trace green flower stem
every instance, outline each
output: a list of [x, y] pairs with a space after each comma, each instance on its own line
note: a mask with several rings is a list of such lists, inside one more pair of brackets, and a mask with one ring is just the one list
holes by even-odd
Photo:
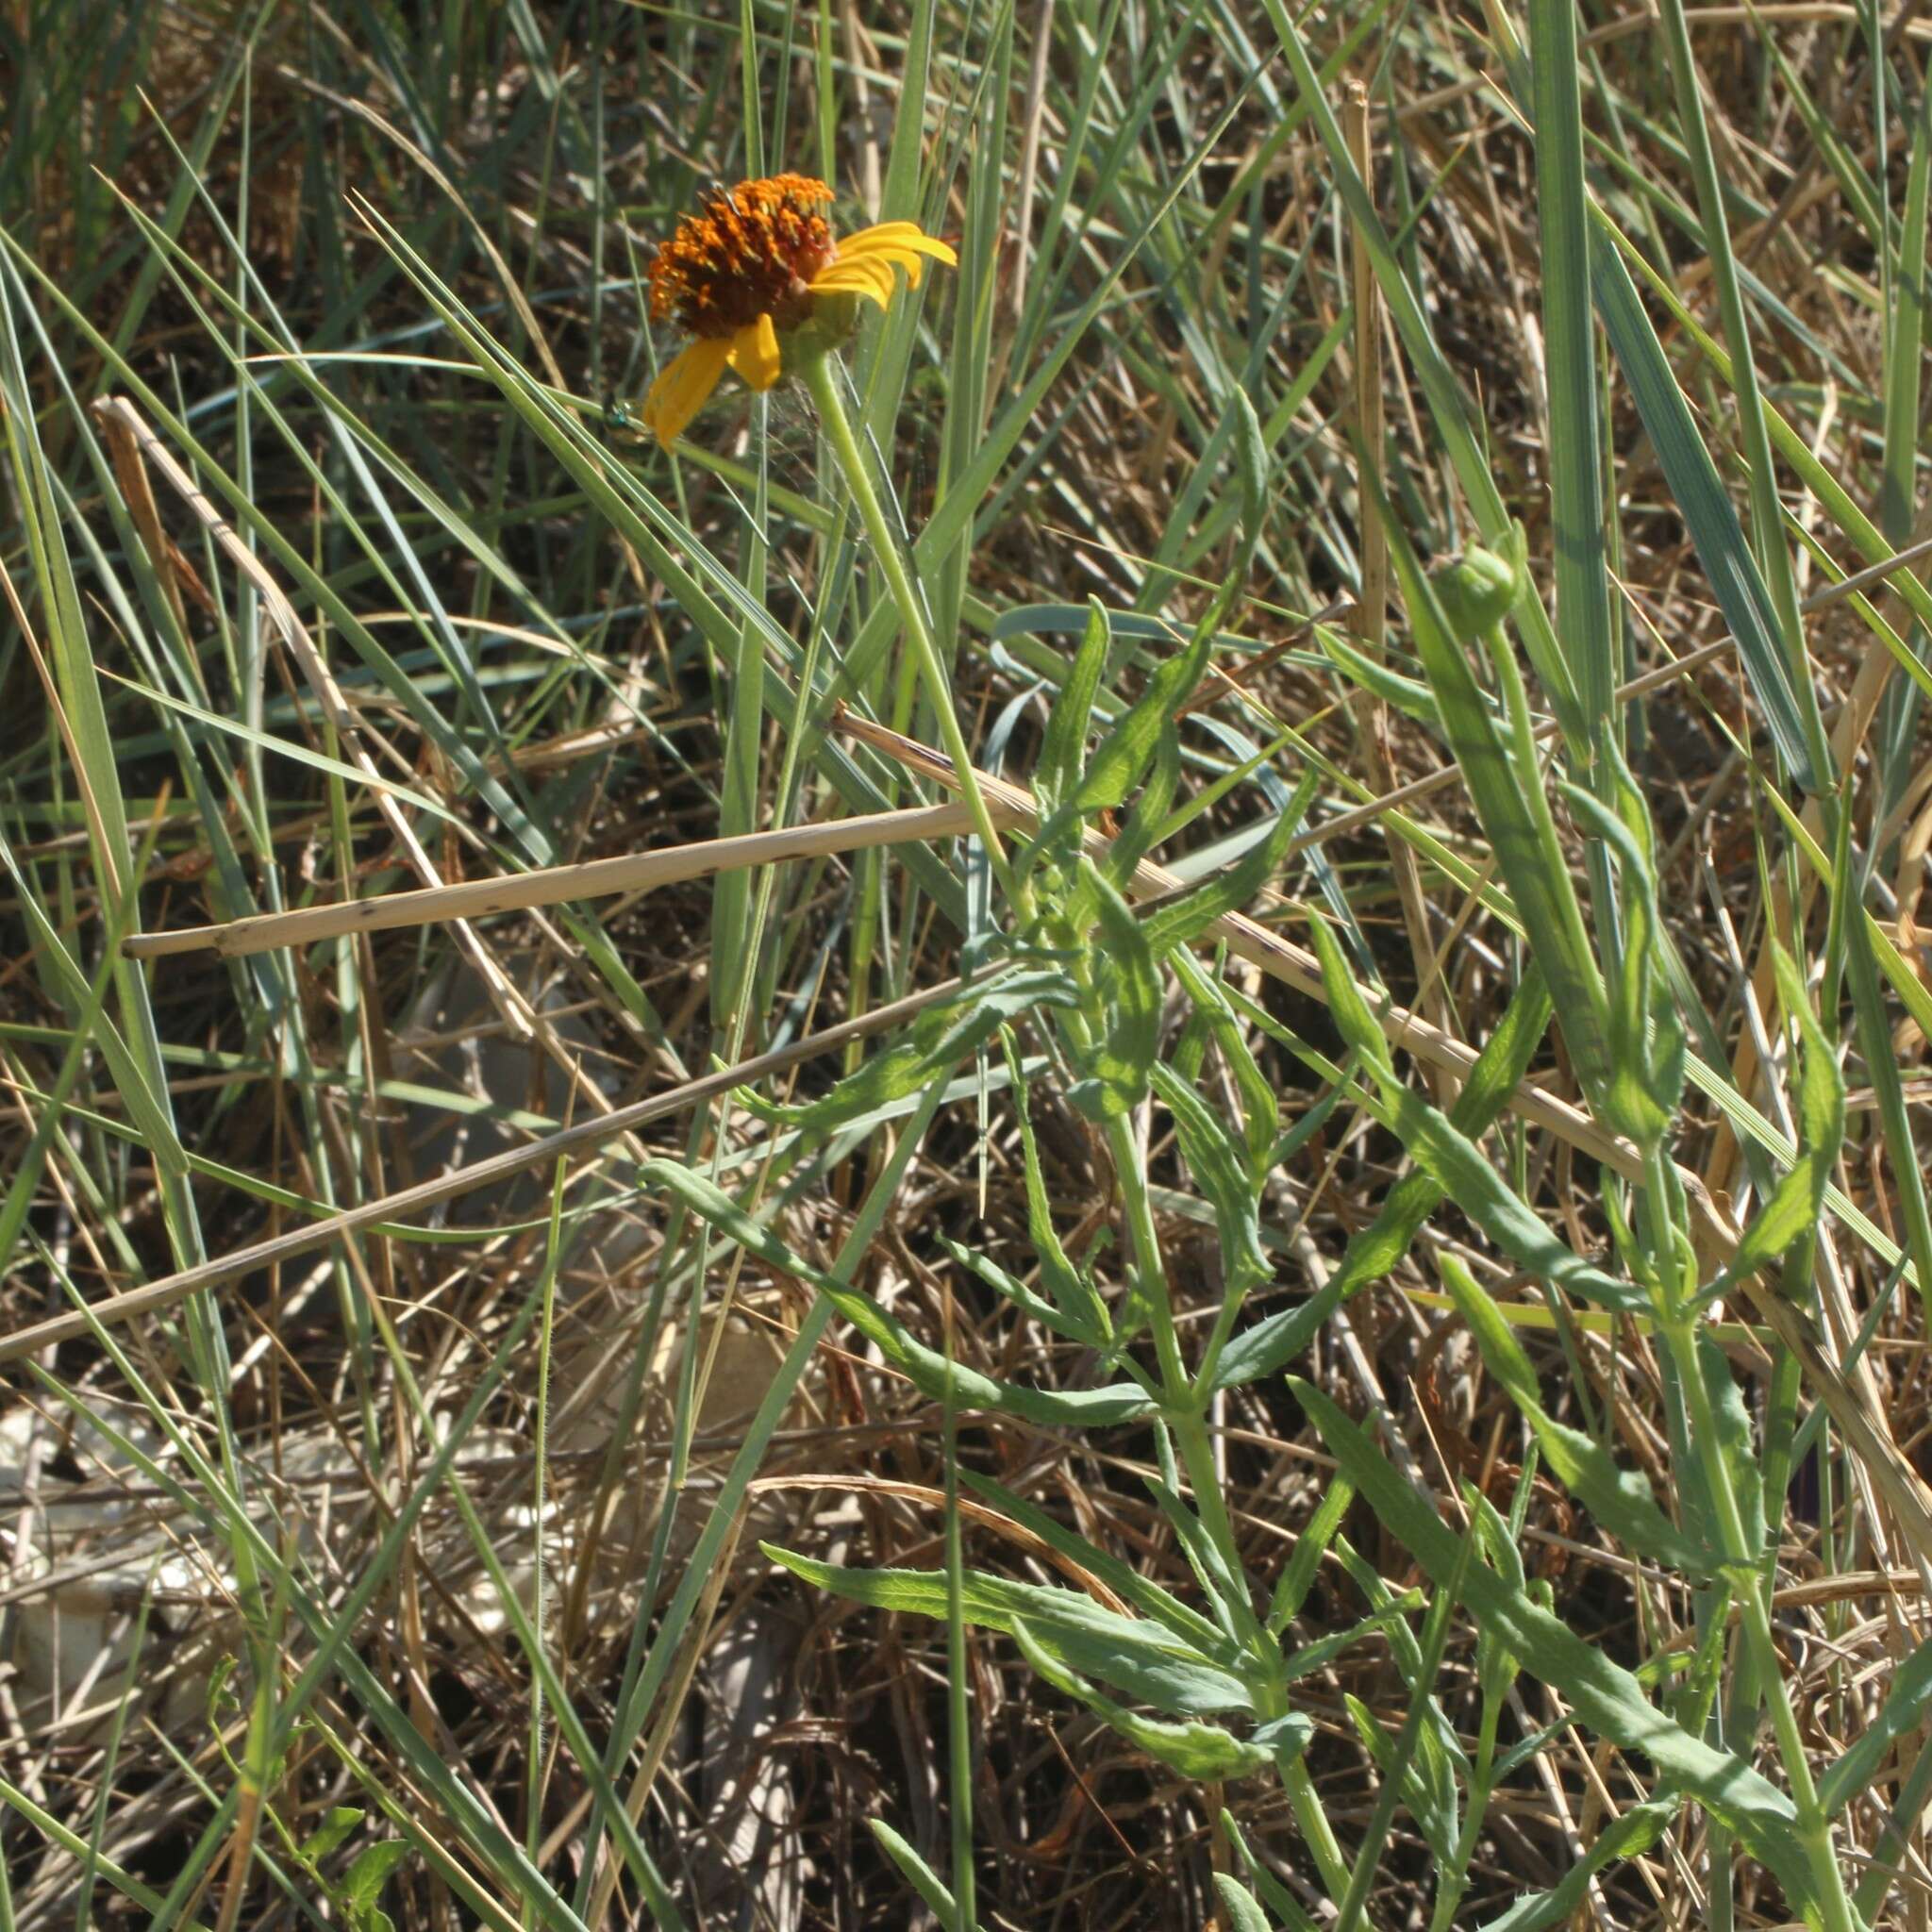
[[[1766, 1595], [1764, 1567], [1745, 1526], [1698, 1353], [1695, 1315], [1661, 1300], [1656, 1313], [1685, 1394], [1695, 1452], [1711, 1496], [1727, 1571], [1740, 1607], [1747, 1638], [1769, 1708], [1796, 1813], [1794, 1830], [1811, 1868], [1825, 1932], [1852, 1932], [1857, 1922], [1832, 1844], [1829, 1823], [1819, 1798], [1776, 1648]], [[1660, 1147], [1648, 1149], [1643, 1222], [1658, 1280], [1672, 1281], [1677, 1265], [1670, 1212], [1664, 1204], [1674, 1196]]]
[[[1136, 1270], [1150, 1319], [1169, 1422], [1207, 1534], [1237, 1587], [1231, 1609], [1254, 1662], [1256, 1710], [1264, 1721], [1287, 1714], [1288, 1697], [1280, 1679], [1279, 1650], [1238, 1586], [1244, 1571], [1213, 1460], [1211, 1438], [1182, 1358], [1141, 1157], [1128, 1120], [1109, 1123], [1108, 1141], [1126, 1214]], [[949, 680], [920, 598], [845, 408], [829, 352], [804, 356], [794, 368], [819, 411], [823, 428], [881, 565], [939, 720], [944, 748], [954, 764], [974, 824], [1009, 902], [1024, 920], [1030, 896], [1014, 874], [989, 810], [953, 703]], [[1305, 1766], [1297, 1761], [1284, 1779], [1291, 1808], [1330, 1890], [1339, 1897], [1346, 1890], [1351, 1873]]]
[[1715, 1417], [1699, 1369], [1692, 1329], [1686, 1324], [1666, 1333], [1689, 1399], [1693, 1429], [1707, 1446], [1701, 1457], [1708, 1474], [1729, 1563], [1736, 1571], [1735, 1581], [1797, 1814], [1795, 1828], [1813, 1871], [1827, 1932], [1852, 1932], [1855, 1922], [1830, 1837], [1829, 1825], [1817, 1792], [1786, 1684], [1764, 1596], [1762, 1570], [1753, 1558], [1728, 1470], [1717, 1443]]
[[1466, 1796], [1463, 1820], [1451, 1863], [1439, 1869], [1437, 1894], [1430, 1923], [1430, 1932], [1451, 1932], [1457, 1909], [1469, 1887], [1469, 1874], [1484, 1825], [1494, 1783], [1495, 1748], [1503, 1698], [1484, 1692], [1480, 1732]]
[[[1290, 1701], [1280, 1674], [1280, 1648], [1257, 1614], [1245, 1588], [1245, 1571], [1213, 1457], [1212, 1439], [1181, 1354], [1151, 1203], [1131, 1123], [1124, 1117], [1108, 1122], [1108, 1145], [1124, 1205], [1135, 1266], [1153, 1333], [1168, 1424], [1188, 1476], [1201, 1523], [1233, 1588], [1228, 1607], [1255, 1669], [1251, 1684], [1257, 1716], [1265, 1723], [1287, 1714]], [[1333, 1897], [1341, 1898], [1350, 1889], [1351, 1870], [1324, 1813], [1306, 1765], [1298, 1760], [1286, 1771], [1283, 1783], [1301, 1831]]]
[[826, 437], [882, 568], [937, 715], [943, 742], [959, 778], [961, 791], [1003, 891], [1017, 907], [1022, 894], [988, 808], [955, 708], [948, 677], [894, 529], [889, 522], [843, 403], [831, 352], [806, 354], [795, 370], [813, 400]]

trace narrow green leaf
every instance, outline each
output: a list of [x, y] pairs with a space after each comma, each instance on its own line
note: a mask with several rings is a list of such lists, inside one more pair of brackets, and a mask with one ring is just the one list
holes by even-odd
[[1153, 1088], [1174, 1120], [1180, 1147], [1197, 1189], [1211, 1207], [1219, 1237], [1224, 1295], [1236, 1299], [1273, 1275], [1274, 1268], [1260, 1242], [1258, 1187], [1248, 1172], [1244, 1149], [1196, 1091], [1167, 1065], [1157, 1062], [1152, 1070]]
[[[1313, 1923], [1284, 1886], [1256, 1857], [1233, 1814], [1224, 1807], [1221, 1813], [1222, 1827], [1240, 1855], [1249, 1877], [1266, 1907], [1291, 1932], [1314, 1932]], [[1221, 1889], [1228, 1874], [1217, 1874], [1217, 1889]], [[1244, 1922], [1237, 1932], [1255, 1932]], [[1223, 1889], [1224, 1903], [1230, 1903], [1228, 1893]]]
[[[1296, 1357], [1336, 1307], [1393, 1270], [1443, 1193], [1432, 1174], [1419, 1168], [1403, 1176], [1386, 1197], [1372, 1224], [1353, 1237], [1329, 1284], [1304, 1304], [1271, 1316], [1232, 1341], [1219, 1358], [1212, 1386], [1231, 1387], [1274, 1372]], [[1548, 1024], [1551, 1008], [1545, 984], [1533, 963], [1521, 980], [1503, 1019], [1483, 1048], [1453, 1107], [1450, 1123], [1472, 1139], [1489, 1128], [1525, 1073]]]
[[1183, 650], [1156, 668], [1140, 698], [1124, 712], [1091, 757], [1074, 794], [1076, 808], [1082, 815], [1120, 807], [1153, 758], [1159, 734], [1196, 686], [1206, 669], [1222, 612], [1209, 610], [1214, 622], [1200, 622]]
[[1639, 1289], [1576, 1256], [1509, 1187], [1491, 1160], [1439, 1109], [1401, 1085], [1383, 1046], [1380, 1064], [1371, 1058], [1371, 1042], [1382, 1038], [1354, 985], [1337, 944], [1321, 921], [1313, 921], [1308, 928], [1321, 964], [1331, 1010], [1348, 1041], [1376, 1080], [1380, 1092], [1370, 1108], [1392, 1129], [1441, 1191], [1523, 1269], [1602, 1307], [1648, 1308], [1647, 1299]]
[[1782, 1003], [1798, 1026], [1803, 1046], [1798, 1085], [1800, 1137], [1799, 1158], [1743, 1229], [1735, 1254], [1705, 1295], [1714, 1301], [1739, 1280], [1783, 1256], [1792, 1243], [1818, 1227], [1831, 1174], [1843, 1149], [1844, 1082], [1837, 1061], [1812, 1010], [1809, 993], [1793, 961], [1774, 938], [1773, 955]]
[[1440, 715], [1433, 693], [1425, 683], [1401, 675], [1356, 648], [1341, 632], [1322, 625], [1314, 631], [1318, 644], [1344, 676], [1383, 703], [1416, 721], [1436, 729], [1441, 729]]
[[1066, 1254], [1055, 1227], [1029, 1106], [1029, 1088], [1023, 1070], [1017, 1041], [1009, 1029], [1002, 1035], [1014, 1100], [1014, 1109], [1021, 1133], [1029, 1234], [1043, 1286], [1070, 1323], [1108, 1340], [1112, 1336], [1111, 1318], [1088, 1272], [1075, 1265]]
[[1091, 1427], [1142, 1419], [1155, 1409], [1154, 1400], [1138, 1385], [1123, 1384], [1096, 1390], [1043, 1391], [1001, 1382], [920, 1343], [901, 1323], [870, 1297], [811, 1266], [771, 1229], [758, 1223], [707, 1177], [672, 1159], [660, 1158], [641, 1163], [637, 1173], [641, 1186], [666, 1189], [706, 1222], [770, 1267], [815, 1288], [930, 1399], [962, 1407], [1011, 1413], [1036, 1423]]
[[[962, 1579], [966, 1622], [1010, 1636], [1023, 1619], [1035, 1639], [1062, 1661], [1170, 1714], [1191, 1717], [1252, 1709], [1251, 1694], [1241, 1678], [1200, 1657], [1173, 1631], [1150, 1620], [1123, 1617], [1078, 1592], [1018, 1582], [971, 1569]], [[837, 1567], [764, 1542], [760, 1546], [769, 1559], [834, 1595], [889, 1612], [943, 1620], [947, 1611], [944, 1572]]]
[[1523, 1898], [1497, 1918], [1486, 1922], [1480, 1932], [1540, 1932], [1570, 1923], [1580, 1910], [1586, 1909], [1591, 1888], [1599, 1874], [1620, 1860], [1640, 1856], [1657, 1845], [1681, 1808], [1680, 1799], [1663, 1796], [1629, 1807], [1597, 1833], [1582, 1857], [1552, 1890]]
[[1618, 1467], [1613, 1457], [1591, 1437], [1553, 1419], [1544, 1408], [1534, 1370], [1515, 1335], [1491, 1298], [1456, 1257], [1445, 1253], [1441, 1259], [1441, 1275], [1459, 1311], [1474, 1335], [1486, 1365], [1531, 1425], [1547, 1467], [1558, 1481], [1584, 1503], [1599, 1523], [1631, 1551], [1695, 1578], [1714, 1574], [1718, 1557], [1678, 1528], [1661, 1510], [1642, 1474]]
[[1284, 1566], [1274, 1591], [1266, 1625], [1276, 1636], [1298, 1615], [1318, 1575], [1321, 1559], [1355, 1496], [1354, 1485], [1345, 1477], [1338, 1476], [1325, 1487], [1313, 1517], [1295, 1541], [1289, 1562]]
[[1820, 1779], [1819, 1800], [1827, 1817], [1835, 1816], [1885, 1769], [1893, 1743], [1919, 1733], [1928, 1708], [1932, 1708], [1932, 1639], [1921, 1642], [1891, 1673], [1879, 1714], [1861, 1730], [1849, 1748], [1830, 1762]]
[[1149, 1617], [1167, 1625], [1188, 1646], [1203, 1657], [1232, 1670], [1241, 1662], [1239, 1645], [1219, 1627], [1119, 1557], [1101, 1549], [1069, 1529], [1053, 1515], [998, 1482], [964, 1468], [959, 1474], [966, 1486], [1026, 1528]]
[[1541, 280], [1549, 414], [1550, 483], [1556, 542], [1556, 631], [1571, 668], [1583, 728], [1592, 741], [1617, 734], [1613, 693], [1618, 678], [1606, 554], [1602, 452], [1591, 305], [1589, 227], [1585, 210], [1584, 147], [1576, 8], [1573, 0], [1531, 0], [1529, 16], [1534, 75], [1538, 214], [1542, 247]]
[[958, 1910], [954, 1895], [914, 1847], [882, 1820], [874, 1818], [866, 1821], [874, 1837], [942, 1926], [953, 1926], [957, 1924]]
[[768, 1122], [794, 1125], [818, 1136], [946, 1079], [956, 1066], [976, 1053], [1004, 1025], [1041, 1006], [1071, 1007], [1077, 998], [1070, 978], [1055, 969], [1014, 973], [994, 982], [964, 986], [957, 995], [919, 1014], [908, 1039], [876, 1055], [813, 1101], [791, 1105], [774, 1104], [748, 1091], [742, 1097], [745, 1107]]
[[1107, 610], [1097, 598], [1090, 598], [1086, 625], [1072, 664], [1056, 701], [1050, 707], [1034, 787], [1044, 811], [1054, 810], [1076, 791], [1084, 768], [1086, 738], [1108, 654], [1110, 630]]
[[1083, 861], [1083, 879], [1091, 892], [1099, 926], [1099, 943], [1090, 955], [1097, 999], [1105, 1020], [1100, 1041], [1080, 1055], [1081, 1081], [1069, 1091], [1068, 1101], [1093, 1120], [1102, 1121], [1125, 1115], [1144, 1098], [1158, 1049], [1161, 1006], [1161, 985], [1144, 932], [1128, 904], [1091, 861]]
[[[1188, 1777], [1205, 1782], [1237, 1779], [1274, 1769], [1275, 1757], [1269, 1748], [1236, 1737], [1221, 1727], [1197, 1721], [1180, 1724], [1153, 1720], [1137, 1715], [1105, 1694], [1067, 1666], [1035, 1637], [1023, 1618], [1013, 1620], [1012, 1636], [1030, 1668], [1061, 1693], [1087, 1707], [1108, 1726], [1151, 1757]], [[1302, 1729], [1294, 1756], [1312, 1732], [1311, 1721], [1300, 1718]]]
[[1443, 1809], [1428, 1772], [1419, 1760], [1433, 1740], [1425, 1728], [1418, 1729], [1413, 1740], [1414, 1748], [1405, 1757], [1397, 1743], [1359, 1697], [1344, 1691], [1342, 1703], [1359, 1740], [1382, 1779], [1398, 1787], [1409, 1812], [1435, 1859], [1446, 1863], [1455, 1858], [1455, 1816]]
[[1158, 962], [1176, 947], [1191, 943], [1224, 914], [1246, 907], [1275, 875], [1320, 782], [1320, 774], [1310, 769], [1264, 838], [1250, 848], [1234, 866], [1209, 875], [1188, 893], [1148, 913], [1141, 924], [1153, 958]]
[[1260, 1905], [1250, 1892], [1229, 1874], [1218, 1872], [1212, 1874], [1216, 1892], [1228, 1917], [1231, 1932], [1274, 1932], [1274, 1928]]
[[[1479, 1621], [1495, 1625], [1526, 1669], [1561, 1693], [1581, 1722], [1612, 1742], [1646, 1757], [1668, 1780], [1693, 1795], [1734, 1832], [1778, 1879], [1793, 1903], [1803, 1909], [1813, 1896], [1808, 1862], [1796, 1837], [1792, 1804], [1739, 1757], [1717, 1750], [1673, 1722], [1648, 1701], [1635, 1676], [1481, 1565], [1468, 1565], [1461, 1588], [1469, 1608]], [[1291, 1387], [1384, 1525], [1439, 1584], [1447, 1582], [1457, 1570], [1460, 1542], [1426, 1500], [1396, 1473], [1377, 1447], [1320, 1390], [1291, 1377]]]
[[1237, 466], [1241, 490], [1242, 541], [1240, 557], [1243, 564], [1250, 558], [1261, 540], [1268, 508], [1270, 475], [1268, 446], [1264, 432], [1245, 389], [1235, 387], [1230, 404], [1236, 425]]
[[1735, 509], [1621, 256], [1597, 219], [1593, 224], [1593, 287], [1605, 329], [1670, 489], [1728, 628], [1780, 758], [1807, 791], [1817, 790], [1806, 722], [1778, 631], [1772, 598]]

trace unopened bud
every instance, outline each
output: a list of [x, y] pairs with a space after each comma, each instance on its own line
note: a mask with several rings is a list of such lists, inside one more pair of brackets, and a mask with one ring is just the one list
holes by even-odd
[[1456, 561], [1434, 574], [1430, 582], [1458, 641], [1466, 644], [1484, 637], [1501, 622], [1517, 601], [1523, 584], [1524, 559], [1520, 532], [1512, 532], [1513, 541], [1505, 542], [1507, 555], [1473, 545]]

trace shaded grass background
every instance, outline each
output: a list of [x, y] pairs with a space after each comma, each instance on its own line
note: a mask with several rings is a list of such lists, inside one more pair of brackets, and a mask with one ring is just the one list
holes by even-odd
[[[1926, 593], [1909, 579], [1806, 613], [1835, 577], [1924, 533], [1915, 517], [1922, 412], [1927, 41], [1914, 12], [1830, 6], [1691, 11], [1701, 137], [1666, 58], [1664, 27], [1585, 8], [1571, 100], [1524, 69], [1561, 8], [1141, 8], [1124, 1], [898, 9], [14, 8], [0, 178], [7, 525], [0, 558], [20, 602], [0, 641], [8, 1317], [90, 1301], [920, 990], [1004, 915], [951, 850], [829, 861], [468, 934], [393, 935], [224, 966], [115, 964], [112, 936], [912, 801], [907, 774], [824, 729], [830, 696], [931, 741], [876, 570], [823, 469], [796, 391], [715, 407], [674, 468], [627, 429], [669, 344], [641, 328], [639, 279], [655, 242], [708, 177], [801, 166], [836, 180], [854, 221], [908, 214], [959, 242], [958, 274], [867, 332], [850, 370], [885, 458], [964, 719], [987, 766], [1024, 780], [1087, 600], [1115, 613], [1108, 714], [1167, 650], [1236, 550], [1238, 389], [1268, 444], [1267, 521], [1221, 660], [1286, 646], [1186, 740], [1190, 788], [1270, 755], [1167, 849], [1222, 858], [1311, 765], [1323, 774], [1310, 824], [1444, 762], [1399, 701], [1411, 687], [1338, 674], [1298, 618], [1357, 598], [1368, 523], [1356, 458], [1357, 369], [1381, 369], [1392, 513], [1421, 551], [1441, 557], [1513, 515], [1557, 625], [1524, 617], [1537, 701], [1572, 763], [1613, 723], [1640, 776], [1699, 1068], [1673, 1150], [1741, 1211], [1793, 1138], [1763, 960], [1775, 929], [1818, 981], [1837, 1029], [1840, 958], [1774, 759], [1849, 774], [1842, 843], [1904, 980], [1851, 948], [1847, 1141], [1823, 1233], [1828, 1325], [1841, 1350], [1869, 1327], [1868, 1394], [1908, 1457], [1926, 1414], [1917, 1305], [1900, 1259], [1924, 1256], [1918, 958], [1927, 768], [1912, 681]], [[125, 1648], [78, 1690], [3, 1707], [11, 1912], [302, 1919], [365, 1865], [395, 1924], [549, 1923], [605, 1907], [598, 1845], [624, 1860], [623, 1896], [711, 1921], [858, 1924], [909, 1909], [862, 1824], [883, 1816], [939, 1867], [960, 1796], [939, 1742], [947, 1725], [944, 1633], [775, 1581], [745, 1537], [692, 1566], [691, 1547], [773, 1360], [799, 1329], [796, 1292], [631, 1180], [641, 1158], [715, 1168], [822, 1265], [848, 1252], [860, 1282], [963, 1360], [1040, 1383], [1091, 1381], [1091, 1365], [988, 1299], [936, 1239], [949, 1235], [1024, 1276], [1032, 1268], [1016, 1128], [998, 1068], [969, 1069], [923, 1141], [870, 1122], [802, 1169], [738, 1106], [713, 1106], [619, 1143], [562, 1183], [455, 1205], [434, 1241], [376, 1240], [12, 1371], [19, 1431], [14, 1640], [50, 1602], [115, 1624]], [[988, 1924], [1201, 1924], [1216, 1908], [1217, 1800], [1124, 1750], [1008, 1646], [969, 1635], [980, 1914]], [[1453, 1208], [1298, 1363], [1438, 1495], [1528, 1483], [1524, 1558], [1568, 1621], [1620, 1662], [1666, 1658], [1695, 1614], [1527, 1463], [1524, 1430], [1453, 1316], [1425, 1298], [1452, 1249], [1508, 1300], [1536, 1301]], [[1457, 789], [1309, 850], [1276, 882], [1335, 923], [1357, 975], [1479, 1043], [1522, 972], [1493, 856]], [[748, 1523], [844, 1561], [941, 1560], [941, 1418], [843, 1332], [824, 1351], [761, 1461]], [[1816, 1424], [1793, 1460], [1778, 1625], [1811, 1750], [1826, 1759], [1869, 1719], [1923, 1622], [1918, 1564], [1869, 1491], [1870, 1473]], [[1504, 1782], [1468, 1873], [1470, 1924], [1552, 1884], [1649, 1785], [1641, 1766], [1560, 1724]], [[1194, 1588], [1141, 1479], [1143, 1431], [1086, 1438], [966, 1417], [958, 1453], [972, 1470], [1183, 1592]], [[1277, 1273], [1257, 1314], [1317, 1286], [1388, 1190], [1403, 1151], [1347, 1092], [1278, 1173]], [[1213, 1420], [1251, 1568], [1272, 1578], [1331, 1485], [1323, 1441], [1277, 1379], [1221, 1397]], [[1614, 1336], [1562, 1307], [1531, 1336], [1547, 1400], [1673, 1494], [1665, 1376], [1625, 1324]], [[1373, 1820], [1379, 1780], [1343, 1696], [1391, 1734], [1409, 1693], [1387, 1639], [1365, 1637], [1305, 1686], [1320, 1798], [1348, 1843]], [[331, 714], [259, 584], [158, 482], [153, 511], [89, 404], [127, 393], [287, 593], [348, 703]], [[1713, 1849], [1695, 1812], [1582, 1904], [1601, 1924], [1686, 1923]], [[1357, 1504], [1301, 1608], [1307, 1642], [1417, 1579], [1403, 1546]], [[1583, 1253], [1605, 1246], [1599, 1175], [1563, 1142], [1517, 1125], [1492, 1150], [1520, 1191]], [[1110, 1214], [1103, 1151], [1047, 1077], [1034, 1117], [1068, 1244], [1084, 1250]], [[1185, 1330], [1212, 1320], [1208, 1213], [1156, 1117], [1148, 1152]], [[1312, 1910], [1317, 1875], [1279, 1798], [1257, 1787], [1224, 1793], [1243, 1834]], [[1298, 25], [1332, 108], [1361, 81], [1374, 179], [1357, 191], [1283, 50]], [[1430, 1849], [1403, 1812], [1368, 1902], [1387, 1924], [1427, 1898]], [[1289, 1049], [1255, 1047], [1291, 1126], [1331, 1092]], [[1389, 320], [1366, 338], [1351, 224], [1374, 212]], [[1765, 1423], [1812, 1410], [1736, 1338], [1740, 1386]], [[1257, 980], [1249, 988], [1291, 1037], [1339, 1058], [1325, 1013]], [[470, 1406], [463, 1501], [425, 1475], [434, 1429]], [[1637, 704], [1616, 685], [1727, 634], [1740, 641]], [[77, 1530], [40, 1499], [62, 1480], [123, 1516]], [[1442, 1708], [1470, 1724], [1469, 1630], [1453, 1629]], [[1781, 1914], [1752, 1865], [1737, 1876], [1743, 1923]], [[1564, 821], [1599, 925], [1609, 874]], [[970, 1520], [972, 1559], [1035, 1563]], [[1526, 1681], [1512, 1739], [1561, 1715]], [[650, 1799], [635, 1834], [623, 1805], [642, 1763]]]

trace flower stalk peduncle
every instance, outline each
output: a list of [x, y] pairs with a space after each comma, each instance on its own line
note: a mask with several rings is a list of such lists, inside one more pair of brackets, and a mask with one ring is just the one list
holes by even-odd
[[823, 353], [804, 358], [795, 370], [817, 408], [828, 443], [877, 556], [935, 710], [944, 747], [958, 775], [961, 791], [1003, 891], [1024, 918], [1023, 891], [993, 823], [954, 705], [948, 676], [896, 534], [888, 519], [844, 404], [831, 357]]

